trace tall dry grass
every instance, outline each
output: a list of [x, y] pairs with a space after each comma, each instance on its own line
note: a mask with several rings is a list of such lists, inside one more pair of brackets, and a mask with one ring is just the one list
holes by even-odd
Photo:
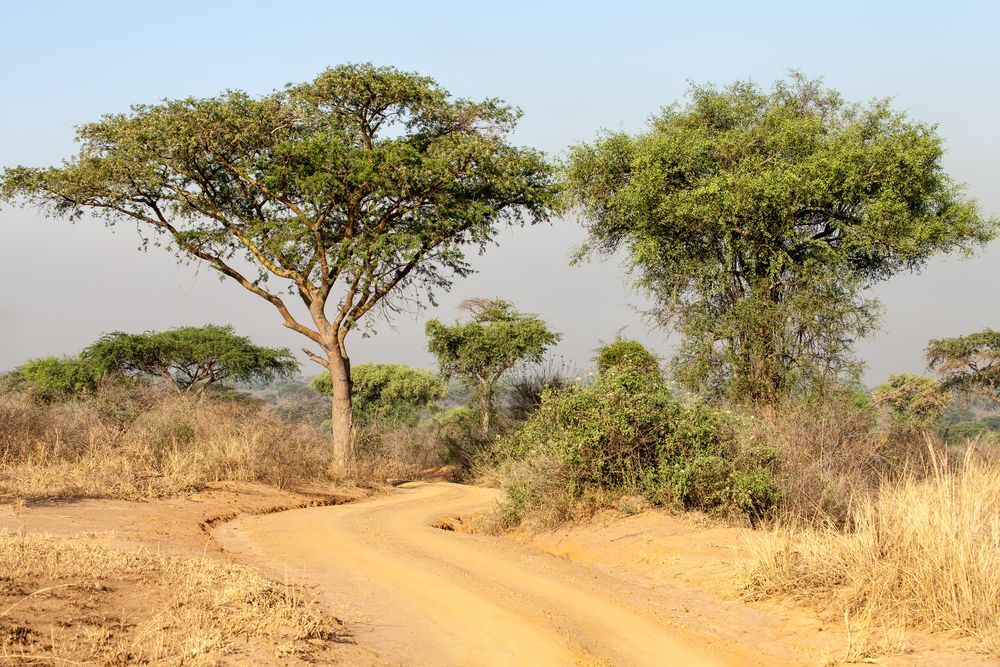
[[[904, 473], [928, 473], [928, 436], [913, 431], [898, 433], [878, 428], [874, 411], [840, 400], [792, 403], [759, 412], [745, 424], [741, 434], [744, 446], [766, 445], [778, 451], [781, 462], [779, 475], [782, 497], [778, 515], [783, 523], [842, 525], [849, 521], [852, 505], [859, 500], [872, 497], [884, 483]], [[934, 449], [944, 449], [944, 442], [933, 441]]]
[[311, 428], [295, 426], [270, 415], [255, 404], [193, 399], [154, 389], [106, 389], [91, 399], [50, 405], [16, 394], [0, 394], [0, 496], [35, 497], [89, 496], [94, 497], [143, 498], [168, 496], [194, 489], [206, 483], [223, 480], [262, 482], [280, 486], [330, 479], [330, 448], [328, 438]]
[[971, 446], [963, 459], [950, 461], [930, 451], [929, 475], [908, 474], [883, 484], [871, 497], [859, 497], [850, 509], [849, 528], [778, 529], [762, 536], [755, 548], [754, 560], [743, 575], [743, 592], [751, 599], [785, 596], [821, 605], [833, 616], [845, 619], [852, 634], [851, 659], [893, 650], [892, 630], [915, 628], [976, 637], [985, 650], [1000, 658], [1000, 462]]

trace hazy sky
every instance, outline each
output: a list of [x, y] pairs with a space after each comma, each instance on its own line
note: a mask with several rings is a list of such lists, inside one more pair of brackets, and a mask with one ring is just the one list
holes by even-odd
[[[990, 215], [1000, 213], [1000, 130], [997, 125], [1000, 96], [1000, 4], [989, 2], [845, 2], [816, 4], [797, 2], [503, 2], [175, 2], [4, 2], [0, 36], [0, 166], [52, 164], [73, 154], [73, 125], [166, 97], [209, 96], [231, 87], [264, 94], [287, 83], [309, 80], [325, 67], [347, 62], [371, 61], [431, 75], [454, 94], [474, 98], [497, 96], [522, 107], [525, 114], [515, 140], [559, 156], [569, 144], [592, 139], [599, 128], [639, 130], [657, 108], [683, 97], [688, 81], [725, 83], [749, 77], [767, 85], [793, 67], [820, 77], [854, 101], [887, 96], [918, 120], [936, 122], [947, 143], [946, 167]], [[305, 339], [283, 328], [273, 308], [233, 283], [221, 283], [205, 267], [179, 265], [158, 248], [140, 254], [135, 227], [42, 220], [34, 210], [0, 209], [0, 371], [35, 356], [74, 353], [105, 331], [160, 329], [183, 324], [229, 323], [261, 343], [301, 348]], [[348, 345], [355, 363], [382, 359], [430, 366], [422, 332], [427, 317], [455, 318], [459, 301], [472, 296], [503, 296], [525, 310], [539, 313], [565, 335], [558, 352], [585, 368], [596, 346], [622, 332], [670, 354], [668, 337], [644, 324], [636, 309], [644, 304], [614, 262], [568, 267], [568, 254], [582, 239], [581, 230], [568, 220], [505, 234], [477, 263], [479, 274], [456, 284], [438, 308], [400, 319], [370, 339], [354, 338]], [[1000, 326], [996, 285], [1000, 274], [1000, 243], [969, 260], [939, 259], [920, 275], [900, 276], [876, 290], [886, 309], [882, 332], [858, 347], [870, 367], [865, 380], [875, 384], [891, 372], [921, 370], [921, 350], [928, 339]]]

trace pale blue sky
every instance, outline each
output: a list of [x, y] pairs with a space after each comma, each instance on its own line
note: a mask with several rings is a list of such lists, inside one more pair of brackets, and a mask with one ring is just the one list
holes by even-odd
[[[808, 6], [802, 2], [616, 3], [557, 2], [458, 3], [203, 2], [3, 2], [0, 29], [0, 165], [53, 163], [73, 153], [72, 125], [162, 97], [208, 96], [230, 87], [263, 93], [342, 62], [373, 61], [431, 75], [458, 96], [503, 98], [526, 111], [516, 140], [559, 155], [568, 144], [592, 138], [599, 128], [638, 130], [652, 111], [683, 96], [688, 80], [724, 83], [748, 77], [767, 84], [793, 67], [822, 78], [853, 100], [890, 96], [916, 119], [937, 122], [949, 148], [946, 165], [989, 213], [1000, 213], [1000, 131], [995, 124], [1000, 101], [999, 5], [986, 2], [845, 2]], [[114, 233], [96, 224], [41, 221], [33, 211], [0, 209], [0, 370], [37, 355], [72, 353], [108, 329], [139, 330], [208, 322], [230, 323], [264, 343], [302, 347], [298, 336], [283, 329], [269, 305], [193, 266], [176, 266], [164, 252], [137, 253], [135, 232], [123, 225]], [[457, 303], [468, 296], [503, 296], [543, 316], [567, 335], [559, 351], [585, 367], [595, 345], [622, 330], [669, 354], [669, 340], [645, 326], [629, 305], [642, 305], [613, 263], [567, 267], [567, 256], [582, 234], [571, 222], [508, 234], [478, 262], [481, 274], [459, 283], [438, 309], [403, 318], [374, 338], [352, 342], [352, 356], [359, 361], [382, 359], [427, 365], [421, 324], [429, 315], [453, 319]], [[900, 276], [876, 291], [886, 304], [885, 331], [858, 347], [870, 366], [867, 381], [878, 382], [889, 372], [921, 369], [920, 353], [926, 339], [1000, 325], [997, 291], [1000, 251], [995, 245], [971, 261], [937, 260], [920, 276]]]

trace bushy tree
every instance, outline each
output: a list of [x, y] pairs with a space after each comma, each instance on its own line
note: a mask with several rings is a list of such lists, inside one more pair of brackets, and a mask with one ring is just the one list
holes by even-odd
[[[503, 224], [545, 219], [553, 196], [553, 171], [537, 151], [515, 147], [508, 141], [521, 112], [497, 99], [474, 101], [453, 98], [431, 78], [364, 63], [327, 69], [312, 81], [258, 98], [233, 90], [213, 98], [169, 100], [156, 105], [137, 105], [128, 114], [112, 114], [78, 128], [79, 154], [59, 167], [5, 169], [0, 178], [0, 200], [31, 202], [57, 216], [77, 219], [89, 213], [110, 222], [137, 221], [156, 243], [165, 242], [182, 259], [202, 261], [275, 307], [285, 326], [305, 336], [315, 348], [306, 353], [331, 374], [333, 387], [331, 411], [335, 460], [344, 468], [352, 466], [354, 442], [347, 335], [377, 314], [390, 315], [473, 271], [465, 259], [466, 246], [484, 250]], [[306, 317], [294, 315], [288, 294], [300, 301]]]
[[[353, 407], [356, 419], [363, 423], [382, 421], [393, 423], [416, 423], [421, 412], [433, 406], [435, 402], [446, 395], [445, 383], [433, 372], [400, 364], [361, 364], [353, 367], [352, 374]], [[323, 373], [313, 378], [310, 384], [315, 390], [325, 394], [331, 393], [332, 388], [329, 373]]]
[[465, 302], [464, 306], [471, 316], [469, 321], [446, 325], [436, 319], [427, 322], [425, 329], [428, 340], [428, 350], [436, 357], [442, 376], [446, 379], [456, 377], [478, 398], [482, 433], [488, 437], [490, 430], [490, 418], [498, 383], [507, 372], [520, 362], [537, 363], [541, 362], [547, 349], [560, 339], [561, 335], [550, 330], [543, 320], [535, 315], [519, 313], [508, 301], [478, 299]]
[[93, 393], [97, 387], [100, 375], [99, 371], [85, 360], [78, 357], [61, 357], [51, 356], [29, 360], [15, 369], [5, 380], [5, 384], [8, 388], [27, 392], [46, 402], [56, 402]]
[[952, 399], [948, 391], [938, 382], [932, 378], [913, 374], [895, 374], [889, 376], [888, 381], [873, 389], [873, 398], [876, 404], [888, 412], [896, 423], [909, 428], [926, 429], [938, 423]]
[[828, 384], [858, 371], [852, 343], [875, 328], [879, 306], [866, 289], [900, 272], [920, 269], [935, 253], [968, 252], [995, 237], [997, 221], [984, 218], [942, 168], [943, 142], [933, 126], [913, 121], [881, 100], [866, 106], [846, 103], [838, 93], [796, 74], [767, 92], [752, 82], [739, 82], [725, 88], [694, 85], [687, 104], [671, 106], [652, 119], [649, 130], [643, 134], [607, 133], [592, 144], [577, 145], [571, 152], [566, 172], [567, 194], [589, 228], [589, 241], [583, 252], [611, 255], [626, 250], [639, 284], [653, 296], [660, 321], [678, 331], [682, 339], [674, 364], [676, 378], [693, 390], [741, 401], [772, 404], [785, 395], [812, 386]]
[[1000, 332], [989, 329], [965, 336], [931, 340], [926, 349], [925, 355], [929, 365], [942, 379], [943, 386], [952, 390], [970, 393], [987, 399], [996, 404], [1000, 404]]
[[104, 373], [157, 376], [170, 382], [178, 392], [201, 391], [208, 387], [227, 380], [235, 382], [266, 382], [279, 377], [287, 377], [298, 371], [299, 364], [287, 348], [271, 348], [254, 345], [248, 338], [236, 335], [231, 326], [206, 325], [201, 327], [182, 327], [162, 332], [149, 332], [138, 334], [115, 332], [106, 334], [82, 352], [82, 357], [94, 367]]

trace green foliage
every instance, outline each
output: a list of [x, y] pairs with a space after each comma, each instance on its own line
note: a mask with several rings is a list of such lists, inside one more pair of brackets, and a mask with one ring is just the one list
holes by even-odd
[[538, 457], [555, 459], [566, 471], [568, 482], [567, 492], [578, 499], [593, 493], [642, 494], [655, 503], [672, 503], [682, 507], [716, 511], [738, 510], [755, 520], [773, 510], [781, 497], [774, 474], [778, 461], [771, 450], [745, 451], [737, 445], [734, 418], [729, 414], [701, 403], [683, 404], [672, 396], [665, 382], [649, 382], [649, 375], [640, 366], [612, 365], [599, 375], [594, 383], [545, 393], [539, 410], [499, 446], [503, 457], [514, 460], [531, 460]]
[[[115, 222], [130, 219], [167, 241], [177, 253], [200, 259], [276, 306], [288, 325], [323, 346], [319, 331], [295, 322], [281, 298], [281, 290], [267, 288], [269, 278], [289, 285], [319, 315], [337, 287], [339, 308], [333, 323], [347, 331], [377, 305], [392, 311], [415, 290], [447, 288], [452, 276], [471, 273], [461, 246], [486, 247], [502, 223], [546, 218], [553, 196], [553, 170], [537, 151], [514, 147], [507, 141], [522, 112], [496, 99], [475, 101], [453, 98], [430, 77], [369, 64], [349, 64], [325, 70], [315, 80], [259, 97], [232, 90], [211, 98], [168, 100], [152, 105], [134, 105], [130, 113], [109, 115], [78, 127], [79, 154], [59, 167], [5, 169], [0, 177], [0, 199], [32, 202], [59, 216], [78, 218], [87, 213]], [[257, 275], [247, 275], [233, 258], [247, 258]]]
[[948, 389], [975, 394], [991, 401], [995, 404], [1000, 404], [1000, 332], [988, 329], [966, 336], [931, 340], [928, 346], [925, 355], [929, 365], [942, 379], [942, 385]]
[[20, 366], [11, 374], [5, 383], [9, 388], [24, 391], [46, 402], [57, 402], [92, 394], [97, 388], [100, 373], [85, 360], [78, 357], [56, 357], [52, 356], [31, 360]]
[[588, 224], [590, 240], [584, 251], [610, 255], [625, 249], [639, 282], [656, 300], [662, 320], [680, 332], [682, 343], [674, 362], [676, 378], [693, 390], [738, 401], [775, 404], [783, 396], [857, 374], [852, 343], [874, 329], [879, 304], [865, 295], [866, 288], [901, 271], [920, 269], [933, 254], [953, 251], [968, 252], [995, 237], [997, 221], [985, 219], [941, 168], [942, 142], [934, 127], [910, 120], [881, 100], [865, 106], [844, 103], [839, 94], [797, 74], [766, 92], [749, 81], [722, 88], [693, 85], [688, 104], [670, 106], [652, 120], [648, 132], [634, 136], [614, 132], [572, 149], [566, 172], [568, 202], [578, 207]]
[[598, 373], [605, 373], [611, 369], [626, 366], [651, 376], [660, 377], [659, 358], [638, 342], [619, 338], [612, 342], [601, 347], [595, 360]]
[[[14, 167], [0, 171], [0, 200], [37, 205], [53, 216], [74, 219], [95, 215], [110, 224], [135, 221], [155, 245], [165, 244], [184, 260], [199, 260], [275, 307], [285, 326], [308, 338], [321, 351], [310, 356], [327, 367], [347, 361], [346, 336], [356, 328], [372, 326], [371, 311], [386, 317], [450, 287], [454, 279], [474, 272], [465, 255], [469, 248], [484, 251], [503, 227], [548, 219], [555, 199], [554, 170], [540, 152], [509, 143], [522, 112], [496, 98], [475, 101], [453, 97], [429, 77], [370, 64], [348, 64], [325, 70], [312, 81], [259, 97], [234, 89], [208, 99], [188, 98], [132, 107], [131, 112], [110, 114], [77, 128], [78, 154], [59, 166], [44, 168]], [[351, 466], [353, 443], [349, 402], [339, 389], [333, 400], [334, 449], [339, 467]], [[309, 319], [295, 317], [287, 301], [289, 293], [303, 302]]]
[[948, 392], [933, 378], [911, 374], [890, 375], [887, 382], [876, 387], [873, 393], [873, 399], [880, 408], [887, 410], [896, 424], [909, 428], [926, 429], [938, 423], [952, 399]]
[[230, 326], [207, 325], [200, 327], [182, 327], [163, 332], [150, 332], [139, 334], [116, 332], [107, 334], [83, 351], [82, 357], [102, 373], [156, 376], [168, 380], [181, 391], [199, 390], [226, 380], [237, 382], [258, 382], [291, 375], [298, 371], [299, 365], [289, 350], [284, 348], [268, 348], [252, 344], [248, 338], [236, 335]]
[[489, 414], [493, 407], [494, 392], [500, 379], [518, 363], [538, 363], [542, 361], [545, 351], [562, 337], [554, 332], [537, 316], [517, 312], [508, 301], [498, 300], [470, 300], [464, 305], [472, 315], [469, 321], [446, 325], [435, 319], [427, 322], [425, 329], [428, 340], [428, 349], [436, 358], [442, 375], [446, 380], [455, 377], [480, 398], [483, 432], [488, 434]]
[[[400, 364], [363, 364], [352, 367], [352, 407], [355, 419], [364, 424], [379, 422], [414, 425], [419, 420], [421, 413], [434, 406], [435, 402], [446, 395], [446, 386], [437, 375], [428, 370], [415, 368]], [[329, 395], [332, 391], [329, 373], [322, 373], [311, 380], [312, 389]]]

